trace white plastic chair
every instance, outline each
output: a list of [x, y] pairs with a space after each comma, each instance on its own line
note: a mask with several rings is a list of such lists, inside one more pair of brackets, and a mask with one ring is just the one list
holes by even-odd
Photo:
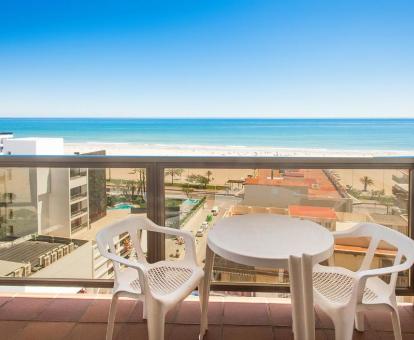
[[[314, 300], [331, 318], [335, 327], [335, 340], [351, 340], [355, 323], [355, 328], [360, 331], [364, 331], [364, 311], [375, 309], [387, 310], [391, 313], [392, 322], [395, 339], [402, 340], [400, 324], [395, 293], [395, 289], [398, 273], [408, 269], [414, 264], [414, 241], [403, 234], [381, 225], [370, 223], [361, 223], [346, 231], [333, 233], [335, 238], [364, 237], [370, 238], [370, 243], [360, 269], [356, 272], [340, 267], [316, 265], [313, 272]], [[371, 263], [374, 257], [375, 251], [381, 241], [385, 241], [397, 249], [393, 266], [376, 269], [370, 269]], [[378, 276], [391, 274], [390, 280], [388, 284]]]
[[[164, 332], [165, 316], [168, 310], [188, 296], [199, 284], [203, 276], [203, 270], [197, 264], [194, 238], [190, 232], [159, 226], [145, 217], [131, 215], [99, 231], [96, 238], [98, 247], [101, 255], [113, 261], [115, 276], [113, 293], [108, 320], [106, 339], [112, 339], [117, 302], [120, 296], [130, 297], [142, 300], [144, 304], [144, 317], [147, 321], [149, 340], [164, 340]], [[185, 255], [182, 260], [174, 261], [161, 261], [150, 265], [146, 260], [140, 245], [140, 238], [141, 230], [179, 236], [185, 240]], [[136, 259], [127, 259], [117, 255], [114, 241], [125, 232], [129, 233], [132, 244], [136, 252]]]

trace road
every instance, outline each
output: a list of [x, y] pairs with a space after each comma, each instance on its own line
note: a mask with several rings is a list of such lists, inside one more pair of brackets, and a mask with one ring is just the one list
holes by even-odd
[[[240, 202], [240, 198], [232, 196], [217, 195], [212, 199], [207, 199], [203, 207], [198, 210], [185, 224], [181, 229], [189, 231], [194, 235], [211, 212], [211, 209], [215, 206], [219, 207], [219, 212], [217, 216], [213, 216], [213, 220], [210, 224], [206, 232], [204, 232], [202, 237], [196, 237], [196, 244], [197, 260], [200, 265], [203, 262], [205, 258], [207, 236], [208, 232], [214, 225], [217, 221], [221, 219], [226, 211], [232, 206]], [[166, 239], [166, 257], [172, 259], [171, 255], [175, 255], [178, 248], [180, 254], [179, 258], [184, 257], [185, 245], [178, 245], [174, 239]]]

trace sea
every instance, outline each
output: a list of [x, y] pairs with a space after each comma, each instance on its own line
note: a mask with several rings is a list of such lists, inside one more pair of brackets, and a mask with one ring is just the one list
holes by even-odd
[[224, 146], [257, 146], [289, 148], [300, 148], [362, 150], [379, 150], [402, 151], [413, 150], [414, 155], [414, 119], [218, 119], [214, 118], [192, 119], [141, 119], [119, 118], [0, 118], [0, 132], [13, 132], [16, 137], [63, 137], [66, 143], [130, 143], [144, 145], [201, 145]]

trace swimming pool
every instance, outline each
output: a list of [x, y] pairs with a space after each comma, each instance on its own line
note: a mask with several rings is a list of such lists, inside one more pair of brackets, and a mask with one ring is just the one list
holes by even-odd
[[192, 205], [197, 205], [195, 204], [199, 203], [200, 200], [198, 199], [189, 199], [191, 198], [187, 199], [184, 202], [183, 200], [183, 204]]
[[129, 209], [135, 206], [131, 205], [133, 204], [127, 203], [119, 203], [117, 204], [113, 207], [109, 208], [109, 210], [122, 210]]

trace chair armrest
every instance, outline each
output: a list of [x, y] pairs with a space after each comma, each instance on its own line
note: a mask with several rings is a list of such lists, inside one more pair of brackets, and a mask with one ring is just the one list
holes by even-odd
[[382, 275], [390, 274], [403, 271], [408, 269], [410, 268], [409, 264], [405, 263], [393, 266], [374, 269], [363, 270], [356, 272], [357, 277], [359, 280]]
[[148, 285], [147, 275], [147, 271], [146, 266], [142, 264], [122, 257], [114, 254], [112, 253], [106, 252], [104, 256], [109, 259], [120, 264], [122, 264], [128, 267], [133, 268], [137, 270], [141, 288], [144, 288], [143, 291], [147, 289]]
[[359, 305], [362, 303], [364, 291], [365, 289], [367, 280], [371, 277], [375, 277], [388, 274], [392, 274], [398, 272], [409, 269], [410, 265], [406, 262], [405, 263], [393, 266], [375, 269], [361, 270], [356, 272], [355, 283], [353, 290], [352, 296], [356, 297], [356, 301]]
[[145, 266], [140, 263], [132, 261], [128, 259], [122, 257], [118, 255], [116, 255], [112, 253], [106, 252], [106, 253], [104, 256], [109, 259], [120, 264], [122, 264], [128, 267], [129, 267], [139, 270], [137, 271], [141, 271], [146, 274], [146, 270]]

